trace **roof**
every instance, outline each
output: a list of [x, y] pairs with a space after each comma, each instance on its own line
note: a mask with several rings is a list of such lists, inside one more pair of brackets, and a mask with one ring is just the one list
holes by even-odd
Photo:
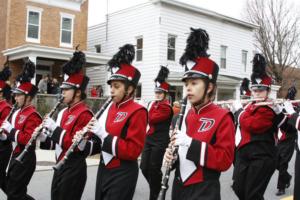
[[216, 19], [223, 21], [225, 21], [242, 26], [247, 28], [254, 29], [258, 28], [258, 26], [254, 24], [241, 20], [224, 15], [221, 14], [210, 10], [199, 7], [181, 2], [174, 0], [151, 0], [149, 1], [155, 4], [162, 3], [163, 3], [167, 5], [170, 5], [185, 9], [196, 12], [200, 14], [215, 18]]
[[[3, 55], [9, 57], [9, 60], [15, 60], [30, 56], [48, 58], [62, 60], [68, 60], [72, 57], [74, 50], [71, 49], [59, 48], [45, 46], [34, 44], [26, 44], [24, 45], [2, 51]], [[95, 65], [102, 65], [107, 64], [108, 60], [112, 57], [105, 55], [101, 54], [87, 51], [83, 51], [86, 55], [86, 62]]]

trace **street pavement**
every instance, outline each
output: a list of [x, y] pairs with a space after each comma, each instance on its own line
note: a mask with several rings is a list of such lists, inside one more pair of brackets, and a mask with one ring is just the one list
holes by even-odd
[[[43, 169], [36, 171], [29, 185], [28, 189], [28, 193], [32, 196], [37, 200], [50, 200], [50, 195], [51, 183], [53, 172], [50, 165], [49, 169]], [[233, 168], [231, 167], [227, 172], [223, 173], [220, 180], [221, 184], [221, 194], [222, 200], [238, 200], [231, 188], [232, 181], [231, 180], [232, 172]], [[95, 190], [96, 177], [97, 173], [97, 166], [92, 164], [88, 168], [88, 177], [82, 200], [94, 200]], [[280, 198], [275, 195], [276, 191], [277, 191], [276, 187], [278, 174], [278, 171], [276, 171], [273, 176], [265, 194], [265, 200], [281, 200], [292, 195], [294, 184], [292, 179], [291, 186], [286, 191], [286, 195], [280, 197]], [[149, 190], [147, 183], [140, 171], [136, 189], [134, 197], [134, 200], [148, 200]], [[294, 156], [291, 161], [289, 167], [289, 172], [294, 176], [294, 164], [295, 160]], [[4, 194], [0, 190], [0, 199], [5, 200], [6, 198]], [[171, 200], [170, 195], [171, 188], [168, 191], [166, 200]], [[170, 184], [172, 183], [173, 175], [170, 179]], [[93, 163], [92, 161], [88, 163]]]

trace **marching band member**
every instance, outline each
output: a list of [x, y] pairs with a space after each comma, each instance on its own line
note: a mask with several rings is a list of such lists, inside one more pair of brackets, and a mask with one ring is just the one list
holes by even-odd
[[298, 132], [298, 136], [296, 148], [296, 153], [295, 170], [294, 189], [294, 200], [300, 200], [300, 141], [299, 136], [300, 126], [300, 118], [299, 113], [296, 112], [291, 102], [287, 101], [285, 102], [284, 103], [284, 108], [289, 115], [289, 117], [287, 120], [288, 124], [291, 125], [296, 128]]
[[[235, 129], [232, 114], [228, 111], [214, 104], [211, 100], [214, 96], [219, 67], [213, 60], [209, 59], [207, 52], [209, 41], [209, 36], [205, 30], [191, 28], [191, 33], [187, 40], [187, 44], [184, 55], [180, 58], [180, 63], [187, 68], [182, 80], [184, 82], [188, 100], [192, 106], [186, 113], [182, 126], [181, 131], [177, 131], [171, 138], [171, 144], [179, 146], [178, 153], [178, 157], [172, 191], [172, 200], [179, 200], [188, 199], [191, 200], [201, 199], [212, 200], [220, 200], [220, 184], [219, 179], [221, 172], [225, 171], [231, 166], [234, 156], [234, 133]], [[168, 164], [174, 159], [171, 148], [167, 148], [164, 158]]]
[[[68, 79], [62, 83], [60, 87], [62, 90], [63, 102], [69, 106], [59, 112], [56, 122], [48, 116], [43, 120], [43, 126], [48, 129], [47, 134], [43, 133], [38, 138], [45, 143], [41, 143], [41, 148], [48, 149], [55, 148], [57, 162], [61, 160], [70, 146], [72, 145], [72, 140], [76, 132], [84, 128], [92, 118], [93, 114], [83, 100], [86, 98], [85, 90], [90, 79], [80, 71], [86, 62], [84, 53], [76, 49], [71, 60], [63, 66], [63, 72], [68, 75]], [[86, 155], [78, 149], [75, 149], [75, 151], [68, 159], [62, 169], [54, 172], [51, 188], [51, 200], [80, 200], [86, 183], [87, 175]]]
[[27, 193], [27, 187], [30, 181], [35, 170], [36, 165], [36, 161], [35, 146], [29, 150], [28, 155], [24, 160], [22, 164], [18, 163], [15, 159], [23, 150], [25, 146], [29, 141], [34, 130], [42, 121], [42, 119], [32, 104], [32, 101], [38, 91], [37, 87], [30, 82], [34, 76], [35, 72], [35, 67], [34, 63], [29, 60], [26, 61], [24, 69], [22, 74], [18, 76], [17, 81], [19, 81], [20, 85], [12, 91], [15, 95], [15, 99], [19, 109], [13, 114], [11, 121], [3, 121], [1, 128], [3, 129], [8, 133], [6, 137], [7, 140], [13, 142], [15, 147], [12, 154], [7, 174], [6, 185], [7, 200], [34, 199], [25, 193]]
[[[99, 120], [93, 119], [89, 126], [89, 130], [99, 137], [102, 141], [101, 148], [101, 159], [98, 170], [96, 188], [96, 200], [129, 200], [133, 198], [138, 176], [138, 166], [137, 157], [141, 154], [144, 144], [146, 134], [147, 118], [147, 110], [139, 104], [134, 102], [134, 93], [141, 75], [139, 71], [131, 64], [134, 58], [135, 52], [134, 45], [126, 44], [118, 51], [108, 63], [111, 70], [112, 74], [107, 82], [110, 85], [113, 102], [106, 110]], [[84, 148], [92, 148], [89, 145]], [[85, 144], [91, 144], [88, 142]]]
[[[292, 157], [294, 152], [295, 144], [297, 133], [297, 131], [294, 126], [291, 125], [287, 123], [284, 123], [285, 119], [284, 118], [286, 117], [284, 113], [280, 114], [283, 115], [283, 120], [279, 120], [283, 122], [282, 124], [281, 122], [278, 133], [277, 155], [277, 164], [276, 168], [279, 172], [277, 184], [277, 188], [278, 190], [276, 194], [277, 196], [284, 195], [285, 193], [285, 189], [289, 187], [292, 176], [288, 173], [288, 164]], [[288, 89], [288, 93], [285, 99], [294, 100], [295, 96], [297, 92], [297, 91], [294, 85]]]
[[[9, 114], [11, 110], [11, 105], [7, 102], [10, 102], [11, 90], [10, 86], [6, 84], [6, 82], [9, 78], [11, 74], [11, 72], [8, 66], [5, 66], [3, 70], [0, 73], [0, 126], [5, 120]], [[6, 174], [6, 170], [10, 157], [12, 151], [12, 147], [11, 142], [7, 140], [3, 141], [1, 141], [2, 134], [1, 136], [0, 134], [0, 153], [1, 157], [0, 162], [0, 187], [3, 191], [4, 189], [4, 185]]]
[[[236, 159], [234, 171], [234, 176], [233, 189], [240, 200], [264, 199], [263, 196], [272, 175], [275, 169], [276, 164], [275, 159], [275, 142], [274, 138], [277, 128], [274, 123], [276, 114], [281, 112], [281, 110], [277, 111], [273, 110], [273, 108], [269, 106], [259, 106], [255, 105], [256, 102], [249, 103], [243, 110], [240, 101], [236, 101], [233, 105], [232, 112], [234, 112], [240, 129], [240, 141], [237, 142]], [[272, 81], [270, 77], [265, 72], [266, 64], [265, 58], [260, 54], [256, 54], [253, 59], [253, 71], [251, 78], [252, 85], [251, 86], [253, 98], [262, 98], [267, 101]]]
[[168, 145], [169, 141], [169, 132], [170, 126], [172, 119], [173, 113], [172, 108], [168, 100], [166, 99], [168, 94], [170, 85], [164, 80], [168, 77], [169, 72], [168, 68], [162, 66], [157, 77], [155, 80], [156, 85], [155, 88], [155, 98], [156, 100], [150, 103], [149, 106], [148, 118], [149, 122], [149, 129], [147, 132], [146, 143], [142, 155], [141, 163], [140, 168], [150, 187], [150, 200], [156, 200], [158, 196], [161, 186], [162, 174], [161, 170], [164, 152]]

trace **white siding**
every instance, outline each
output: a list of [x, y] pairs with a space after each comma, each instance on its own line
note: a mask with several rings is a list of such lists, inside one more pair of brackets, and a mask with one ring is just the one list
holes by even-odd
[[[117, 52], [119, 47], [127, 43], [136, 44], [136, 37], [143, 36], [143, 60], [139, 62], [135, 62], [132, 64], [141, 71], [142, 98], [149, 99], [153, 98], [154, 80], [161, 65], [167, 65], [171, 71], [183, 72], [183, 68], [178, 64], [185, 47], [187, 38], [191, 27], [206, 29], [210, 36], [210, 46], [209, 53], [211, 57], [216, 63], [220, 64], [220, 46], [223, 45], [227, 46], [227, 68], [220, 70], [220, 75], [226, 75], [237, 78], [249, 77], [251, 73], [251, 64], [250, 62], [254, 48], [252, 44], [253, 40], [252, 29], [229, 22], [227, 23], [218, 19], [205, 16], [200, 13], [169, 5], [162, 3], [155, 4], [148, 2], [108, 15], [108, 26], [104, 23], [89, 28], [88, 39], [88, 50], [96, 51], [94, 45], [101, 44], [102, 52], [107, 55], [112, 55]], [[176, 35], [176, 50], [175, 61], [167, 61], [167, 42], [168, 34]], [[247, 66], [246, 73], [242, 64], [242, 50], [248, 51]], [[181, 84], [179, 79], [176, 85]]]
[[[166, 55], [167, 45], [166, 41], [168, 34], [172, 34], [177, 35], [176, 48], [176, 62], [168, 62], [169, 66], [172, 66], [172, 70], [177, 71], [183, 70], [179, 64], [178, 64], [185, 47], [187, 38], [190, 31], [190, 27], [206, 29], [210, 37], [210, 47], [208, 52], [216, 63], [220, 65], [220, 46], [223, 45], [227, 46], [226, 69], [220, 69], [220, 74], [225, 75], [242, 78], [244, 77], [248, 77], [251, 72], [251, 64], [250, 62], [254, 48], [252, 41], [252, 31], [243, 27], [231, 23], [231, 24], [224, 22], [196, 13], [172, 6], [167, 6], [163, 5], [161, 11], [160, 52], [160, 60], [162, 63], [167, 62], [167, 53]], [[242, 55], [242, 50], [248, 51], [247, 68], [247, 72], [244, 72], [244, 68], [241, 61]]]

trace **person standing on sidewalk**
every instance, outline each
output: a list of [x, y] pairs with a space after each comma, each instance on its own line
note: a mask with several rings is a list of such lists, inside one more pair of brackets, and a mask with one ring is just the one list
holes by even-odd
[[150, 187], [150, 200], [156, 200], [160, 191], [161, 186], [162, 174], [161, 170], [164, 152], [168, 145], [170, 139], [169, 134], [170, 125], [172, 120], [173, 114], [172, 107], [167, 99], [167, 95], [169, 91], [170, 85], [166, 82], [169, 72], [168, 68], [162, 66], [155, 81], [156, 84], [155, 89], [155, 100], [149, 103], [148, 121], [149, 125], [149, 129], [147, 132], [146, 143], [143, 151], [142, 156], [140, 167], [144, 176], [146, 179]]
[[12, 141], [15, 147], [12, 154], [8, 170], [7, 175], [5, 186], [6, 195], [8, 200], [19, 200], [23, 199], [28, 200], [35, 199], [27, 194], [27, 187], [31, 179], [36, 167], [36, 162], [35, 145], [31, 148], [29, 150], [26, 157], [24, 158], [23, 163], [18, 163], [15, 159], [24, 149], [26, 145], [30, 139], [36, 127], [38, 127], [42, 121], [41, 117], [32, 104], [32, 101], [38, 91], [38, 89], [35, 85], [31, 84], [31, 80], [34, 76], [35, 72], [35, 64], [29, 60], [26, 61], [24, 69], [22, 74], [18, 76], [17, 81], [21, 83], [13, 91], [17, 105], [19, 109], [15, 111], [10, 121], [5, 120], [2, 124], [1, 128], [4, 129], [7, 134], [4, 138], [4, 140]]
[[[5, 83], [9, 78], [11, 74], [11, 72], [8, 66], [4, 66], [4, 68], [0, 73], [0, 127], [2, 124], [8, 116], [11, 110], [11, 105], [7, 102], [10, 102], [11, 91], [9, 86]], [[4, 186], [6, 174], [6, 170], [10, 157], [12, 150], [12, 146], [11, 142], [7, 140], [3, 141], [2, 142], [0, 137], [0, 157], [1, 155], [0, 164], [0, 187], [3, 191], [4, 190]]]
[[[84, 101], [86, 97], [85, 91], [89, 81], [88, 77], [84, 75], [81, 71], [86, 61], [84, 53], [76, 49], [71, 60], [63, 66], [63, 72], [68, 75], [68, 79], [62, 83], [61, 88], [62, 90], [63, 102], [69, 106], [59, 112], [56, 122], [48, 116], [43, 120], [43, 127], [48, 130], [39, 137], [40, 141], [42, 141], [41, 146], [42, 149], [50, 149], [54, 147], [56, 152], [56, 158], [57, 162], [64, 158], [65, 154], [71, 145], [74, 136], [76, 132], [82, 130], [92, 118], [93, 114]], [[86, 183], [87, 175], [86, 155], [77, 148], [75, 150], [68, 159], [62, 169], [55, 171], [53, 176], [51, 188], [51, 200], [80, 200]]]

